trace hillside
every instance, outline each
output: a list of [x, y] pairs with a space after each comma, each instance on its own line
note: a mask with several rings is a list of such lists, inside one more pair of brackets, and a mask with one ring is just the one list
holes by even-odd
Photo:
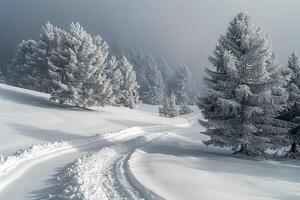
[[254, 200], [287, 199], [300, 199], [299, 161], [281, 160], [254, 160], [243, 157], [234, 156], [230, 150], [220, 148], [206, 147], [202, 142], [208, 138], [199, 132], [204, 129], [196, 122], [202, 116], [196, 107], [193, 113], [174, 119], [164, 118], [157, 116], [157, 106], [142, 105], [136, 110], [119, 107], [94, 108], [94, 111], [82, 110], [56, 104], [49, 101], [46, 94], [31, 91], [0, 84], [0, 153], [4, 156], [4, 160], [0, 162], [0, 199], [18, 200], [23, 199], [87, 199], [91, 200], [112, 199], [204, 199], [208, 200], [223, 199], [248, 199]]

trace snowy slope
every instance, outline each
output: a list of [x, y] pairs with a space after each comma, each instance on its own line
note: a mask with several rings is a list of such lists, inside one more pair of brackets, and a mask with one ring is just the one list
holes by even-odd
[[[96, 112], [75, 109], [65, 106], [58, 105], [48, 101], [49, 95], [41, 93], [0, 84], [0, 153], [6, 155], [13, 153], [22, 147], [27, 147], [31, 145], [49, 141], [68, 140], [81, 138], [95, 134], [99, 134], [117, 131], [126, 128], [134, 126], [144, 126], [158, 124], [169, 124], [181, 122], [178, 118], [177, 120], [162, 118], [152, 113], [124, 108], [112, 107], [101, 108]], [[141, 106], [147, 110], [151, 110], [151, 106], [143, 105]]]
[[152, 143], [145, 146], [134, 153], [129, 161], [131, 171], [138, 181], [143, 183], [144, 187], [162, 197], [166, 199], [179, 200], [186, 199], [225, 200], [276, 200], [296, 200], [300, 199], [300, 179], [298, 175], [300, 172], [300, 162], [287, 160], [276, 161], [268, 160], [251, 160], [233, 156], [231, 151], [223, 149], [211, 147], [206, 147], [201, 141], [208, 139], [198, 132], [202, 129], [198, 124], [194, 123], [192, 126], [183, 130], [174, 130], [169, 134]]
[[208, 138], [198, 132], [204, 129], [196, 122], [202, 116], [196, 108], [193, 113], [174, 119], [162, 118], [157, 115], [157, 106], [140, 105], [139, 110], [111, 107], [101, 108], [96, 111], [85, 111], [55, 104], [48, 101], [48, 95], [0, 84], [0, 154], [5, 155], [5, 159], [0, 162], [0, 199], [9, 200], [32, 199], [36, 200], [49, 199], [83, 199], [93, 200], [172, 199], [203, 199], [207, 200], [240, 199], [262, 200], [279, 199], [300, 199], [300, 165], [299, 161], [267, 161], [263, 160], [257, 161], [233, 156], [230, 150], [205, 146], [202, 142]]
[[[7, 158], [4, 163], [0, 163], [0, 199], [31, 199], [37, 197], [35, 192], [49, 185], [47, 181], [58, 169], [62, 168], [91, 151], [98, 150], [110, 144], [109, 138], [113, 137], [118, 131], [135, 126], [148, 126], [168, 124], [178, 124], [186, 121], [182, 119], [168, 119], [157, 116], [155, 113], [150, 113], [146, 111], [133, 110], [125, 108], [111, 107], [100, 108], [95, 111], [80, 110], [55, 104], [48, 100], [49, 96], [46, 94], [22, 89], [0, 84], [0, 154], [7, 156], [13, 154]], [[152, 106], [142, 105], [147, 110], [153, 110]], [[63, 140], [68, 142], [58, 142]], [[91, 136], [96, 134], [100, 136]]]

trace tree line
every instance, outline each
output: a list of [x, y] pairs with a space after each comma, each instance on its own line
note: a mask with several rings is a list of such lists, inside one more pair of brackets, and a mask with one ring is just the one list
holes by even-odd
[[137, 103], [141, 102], [154, 105], [162, 104], [165, 98], [170, 97], [173, 92], [176, 96], [176, 104], [194, 104], [196, 101], [195, 95], [196, 91], [195, 87], [195, 83], [187, 66], [179, 67], [175, 70], [169, 65], [165, 59], [152, 56], [152, 55], [143, 51], [131, 50], [123, 51], [118, 58], [114, 56], [107, 42], [102, 39], [99, 35], [93, 36], [86, 31], [79, 23], [72, 23], [67, 31], [63, 30], [48, 23], [40, 29], [41, 30], [38, 40], [24, 40], [17, 47], [15, 51], [15, 55], [11, 62], [7, 67], [5, 77], [7, 83], [16, 86], [47, 93], [51, 95], [50, 99], [56, 102], [86, 108], [93, 106], [118, 105], [134, 108]]
[[213, 53], [209, 58], [212, 68], [206, 68], [204, 80], [209, 90], [208, 94], [199, 101], [199, 108], [203, 111], [204, 118], [198, 121], [207, 129], [203, 133], [210, 136], [210, 140], [204, 142], [208, 145], [214, 145], [222, 147], [229, 147], [237, 153], [241, 153], [251, 156], [260, 156], [271, 155], [273, 151], [281, 152], [290, 157], [295, 158], [299, 157], [299, 152], [298, 147], [300, 140], [300, 78], [300, 71], [299, 60], [294, 52], [290, 57], [287, 65], [282, 65], [278, 64], [271, 47], [270, 38], [264, 33], [260, 27], [254, 24], [250, 16], [244, 13], [240, 13], [230, 22], [226, 34], [221, 36]]
[[113, 56], [109, 56], [109, 45], [99, 36], [93, 36], [86, 32], [82, 26], [78, 23], [72, 23], [68, 31], [63, 30], [47, 23], [42, 29], [38, 40], [24, 40], [18, 46], [14, 57], [7, 70], [7, 76], [6, 80], [10, 84], [37, 91], [48, 93], [51, 95], [50, 99], [57, 102], [85, 108], [93, 106], [102, 106], [114, 104], [118, 104], [132, 108], [139, 102], [138, 89], [138, 85], [136, 81], [136, 75], [132, 66], [126, 58], [117, 59]]

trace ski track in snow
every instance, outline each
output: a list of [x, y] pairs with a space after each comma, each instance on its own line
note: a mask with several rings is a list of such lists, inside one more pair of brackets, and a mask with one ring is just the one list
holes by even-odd
[[[69, 180], [61, 184], [64, 189], [61, 194], [49, 194], [49, 199], [86, 199], [90, 200], [127, 199], [163, 199], [143, 186], [135, 178], [129, 170], [128, 163], [130, 156], [136, 149], [166, 134], [169, 130], [183, 128], [190, 125], [186, 123], [175, 125], [160, 125], [145, 127], [135, 127], [126, 129], [117, 133], [111, 134], [105, 137], [95, 136], [90, 136], [85, 139], [81, 139], [70, 141], [64, 141], [48, 143], [33, 146], [27, 149], [23, 149], [10, 156], [7, 156], [0, 164], [0, 192], [15, 181], [20, 178], [35, 165], [53, 158], [72, 152], [74, 152], [81, 148], [86, 148], [92, 151], [101, 149], [100, 151], [88, 154], [84, 157], [76, 161], [73, 165], [68, 168], [62, 177], [57, 177], [57, 180]], [[103, 147], [111, 142], [113, 144], [107, 147]]]
[[[152, 192], [142, 187], [142, 185], [137, 182], [129, 171], [127, 162], [130, 156], [135, 150], [158, 137], [164, 134], [159, 132], [151, 137], [138, 136], [137, 138], [107, 147], [106, 147], [95, 153], [92, 153], [76, 161], [73, 165], [66, 169], [66, 172], [58, 180], [63, 180], [62, 184], [64, 188], [61, 194], [50, 194], [55, 199], [77, 199], [100, 200], [108, 200], [112, 199], [119, 200], [158, 199], [162, 199]], [[68, 180], [66, 184], [65, 180]]]
[[106, 147], [97, 152], [92, 153], [76, 161], [74, 164], [67, 168], [63, 174], [56, 178], [60, 181], [59, 185], [63, 188], [59, 194], [50, 194], [51, 199], [67, 199], [100, 200], [108, 200], [112, 199], [121, 200], [138, 200], [140, 199], [159, 200], [163, 198], [143, 186], [134, 176], [129, 169], [128, 162], [132, 153], [133, 153], [139, 148], [157, 139], [161, 138], [173, 130], [183, 128], [189, 126], [188, 122], [183, 124], [168, 126], [154, 126], [142, 128], [137, 127], [125, 130], [118, 138], [118, 142], [110, 147]]
[[106, 137], [94, 136], [87, 137], [86, 139], [80, 139], [69, 141], [52, 142], [35, 145], [32, 146], [27, 149], [22, 149], [18, 151], [14, 154], [6, 157], [0, 164], [0, 192], [20, 177], [34, 166], [40, 163], [56, 157], [61, 156], [65, 154], [77, 151], [79, 149], [84, 148], [91, 149], [103, 144], [101, 142], [109, 140], [118, 135], [122, 134], [122, 130], [118, 133], [112, 134]]

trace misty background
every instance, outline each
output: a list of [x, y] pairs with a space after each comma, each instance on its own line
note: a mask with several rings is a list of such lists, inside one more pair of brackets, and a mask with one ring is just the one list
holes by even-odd
[[201, 74], [208, 63], [207, 57], [212, 53], [220, 35], [224, 34], [230, 20], [240, 11], [245, 11], [249, 13], [257, 24], [263, 27], [264, 31], [269, 34], [272, 40], [273, 49], [280, 63], [285, 63], [289, 55], [294, 51], [300, 52], [300, 12], [300, 0], [294, 0], [170, 0], [0, 0], [0, 65], [5, 67], [13, 56], [16, 45], [23, 39], [37, 39], [41, 26], [48, 21], [57, 26], [67, 29], [71, 21], [78, 21], [89, 32], [93, 34], [99, 34], [115, 49], [137, 48], [165, 58], [172, 64], [188, 64], [198, 79], [203, 79]]

